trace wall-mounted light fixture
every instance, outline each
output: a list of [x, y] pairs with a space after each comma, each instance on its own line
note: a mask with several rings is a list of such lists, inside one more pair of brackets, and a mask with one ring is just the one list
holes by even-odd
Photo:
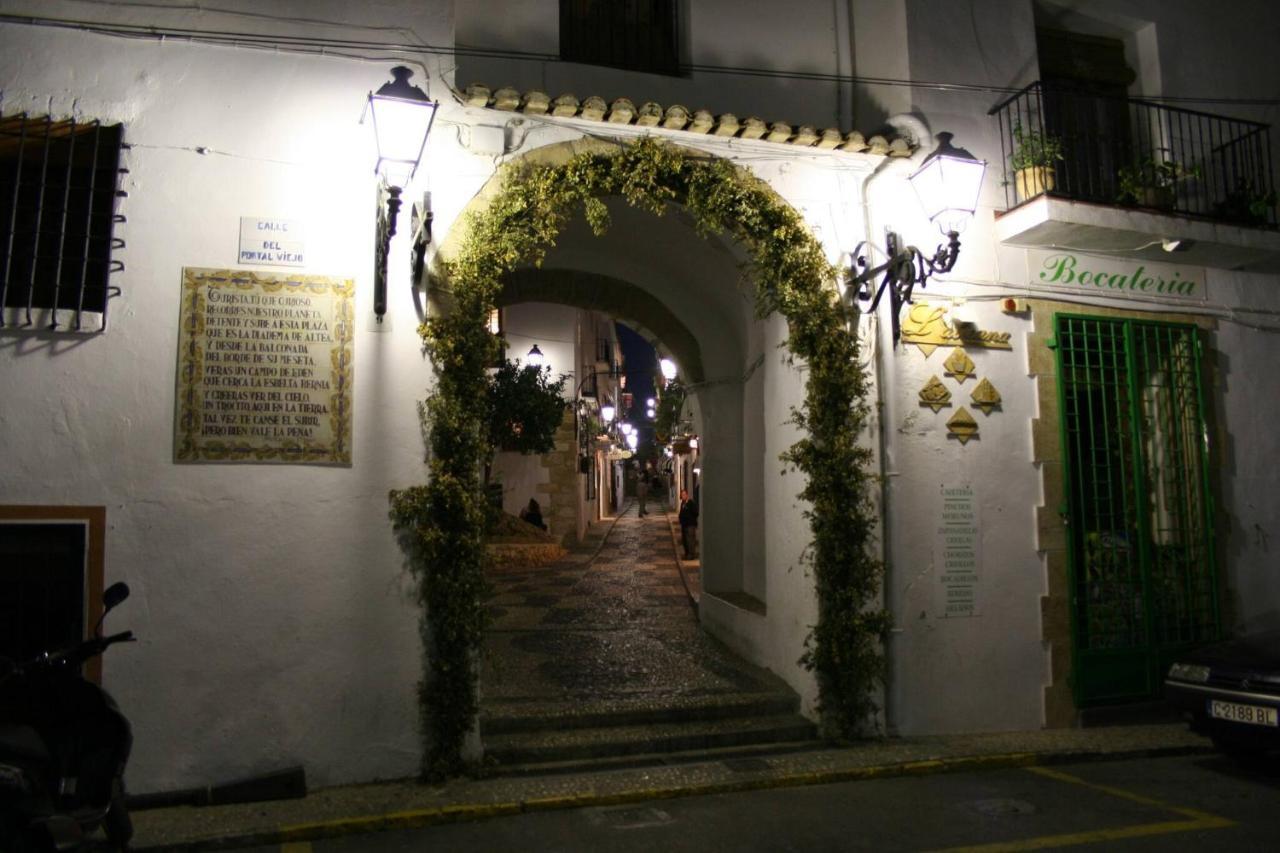
[[[874, 312], [887, 288], [890, 299], [893, 339], [896, 343], [900, 336], [899, 314], [903, 305], [910, 303], [913, 289], [917, 284], [924, 288], [930, 275], [949, 272], [955, 265], [960, 249], [959, 232], [976, 208], [986, 164], [965, 151], [951, 146], [949, 133], [938, 134], [939, 144], [909, 180], [930, 220], [936, 223], [949, 242], [939, 245], [932, 257], [927, 257], [915, 246], [902, 246], [899, 235], [886, 228], [884, 256], [888, 259], [880, 265], [871, 266], [865, 241], [855, 248], [845, 300], [846, 308], [856, 315], [854, 300], [871, 300], [868, 311]], [[881, 273], [883, 278], [877, 288], [874, 281]]]
[[659, 364], [661, 373], [665, 380], [670, 381], [675, 380], [677, 373], [677, 367], [674, 361], [668, 358], [662, 358]]
[[613, 421], [616, 411], [614, 406], [606, 404], [600, 408], [600, 413], [604, 424], [608, 425]]
[[393, 79], [368, 95], [365, 114], [370, 117], [376, 138], [377, 156], [375, 171], [379, 177], [376, 218], [374, 289], [374, 311], [380, 323], [386, 311], [387, 263], [391, 238], [395, 235], [402, 190], [415, 173], [421, 159], [438, 104], [430, 99], [424, 91], [408, 82], [413, 73], [408, 67], [398, 66], [391, 70]]
[[534, 344], [526, 355], [526, 365], [541, 368], [545, 362], [545, 357], [537, 344]]

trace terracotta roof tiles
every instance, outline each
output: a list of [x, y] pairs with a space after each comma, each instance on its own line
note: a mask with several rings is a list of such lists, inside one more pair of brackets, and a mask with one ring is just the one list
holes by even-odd
[[912, 144], [906, 138], [875, 135], [868, 138], [856, 130], [844, 132], [836, 128], [795, 127], [783, 121], [768, 122], [753, 116], [741, 120], [729, 112], [717, 116], [702, 108], [691, 113], [685, 106], [674, 104], [665, 107], [653, 101], [644, 102], [638, 109], [628, 98], [617, 98], [610, 103], [600, 96], [590, 96], [580, 101], [570, 92], [552, 99], [544, 92], [533, 90], [522, 93], [511, 87], [502, 87], [495, 91], [482, 84], [471, 84], [463, 94], [463, 102], [469, 106], [489, 108], [509, 112], [517, 111], [530, 115], [547, 115], [645, 127], [655, 126], [689, 133], [758, 140], [804, 148], [833, 149], [894, 157], [909, 157], [914, 151]]

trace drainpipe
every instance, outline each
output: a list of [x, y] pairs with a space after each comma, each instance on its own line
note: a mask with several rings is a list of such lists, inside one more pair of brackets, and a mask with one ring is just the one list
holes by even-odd
[[[896, 626], [900, 608], [899, 596], [893, 582], [893, 525], [891, 480], [897, 476], [892, 437], [897, 411], [896, 399], [887, 384], [887, 359], [893, 356], [895, 344], [892, 335], [892, 324], [876, 316], [876, 357], [874, 362], [875, 378], [879, 399], [880, 504], [882, 523], [881, 547], [882, 551], [884, 606], [895, 621], [885, 645], [886, 660], [883, 709], [887, 735], [897, 735], [896, 707], [893, 698], [896, 664], [895, 638], [903, 629]], [[915, 153], [905, 161], [913, 172], [928, 154], [927, 145], [932, 138], [926, 123], [912, 115], [903, 114], [890, 117], [886, 122], [917, 147]], [[865, 239], [869, 246], [884, 247], [883, 235], [873, 230], [869, 193], [870, 184], [898, 162], [895, 158], [886, 157], [863, 183], [861, 189]], [[881, 313], [892, 310], [889, 300], [883, 300]]]

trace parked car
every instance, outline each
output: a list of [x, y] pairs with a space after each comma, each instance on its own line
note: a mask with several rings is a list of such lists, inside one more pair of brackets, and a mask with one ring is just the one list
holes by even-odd
[[1193, 730], [1208, 735], [1219, 749], [1234, 754], [1280, 749], [1280, 631], [1270, 631], [1229, 640], [1186, 653], [1171, 666], [1165, 681], [1166, 699], [1186, 715]]

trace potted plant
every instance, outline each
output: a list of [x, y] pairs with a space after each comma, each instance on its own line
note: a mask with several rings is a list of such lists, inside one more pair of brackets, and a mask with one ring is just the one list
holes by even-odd
[[1176, 161], [1149, 156], [1133, 165], [1120, 167], [1117, 172], [1118, 192], [1117, 201], [1126, 204], [1163, 209], [1172, 209], [1175, 205], [1178, 183], [1188, 178], [1200, 176], [1201, 170], [1198, 165], [1187, 167]]
[[1014, 147], [1010, 163], [1015, 172], [1015, 184], [1020, 202], [1054, 189], [1056, 182], [1054, 163], [1064, 159], [1062, 142], [1058, 137], [1023, 128], [1021, 124], [1016, 124], [1012, 132]]
[[1220, 218], [1227, 221], [1254, 226], [1265, 226], [1269, 224], [1271, 212], [1277, 204], [1277, 193], [1273, 190], [1264, 190], [1250, 178], [1244, 178], [1239, 180], [1223, 200], [1214, 205], [1214, 212]]

